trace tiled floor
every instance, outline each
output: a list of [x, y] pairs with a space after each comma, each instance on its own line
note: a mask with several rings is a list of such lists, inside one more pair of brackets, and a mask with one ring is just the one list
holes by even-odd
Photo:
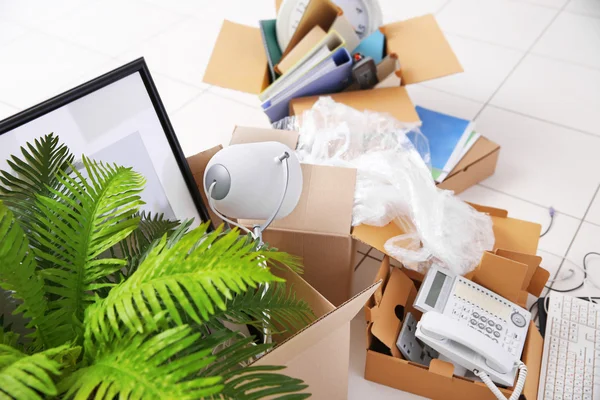
[[[380, 0], [385, 23], [430, 12], [434, 13], [465, 68], [465, 74], [435, 80], [407, 88], [415, 103], [466, 118], [475, 118], [480, 132], [503, 146], [496, 175], [460, 195], [466, 200], [506, 208], [515, 217], [539, 222], [545, 227], [549, 223], [548, 207], [554, 206], [558, 211], [552, 229], [540, 242], [540, 255], [544, 258], [543, 265], [555, 275], [566, 276], [568, 268], [575, 268], [575, 276], [554, 286], [562, 288], [576, 287], [583, 275], [571, 262], [581, 266], [583, 256], [589, 251], [600, 251], [600, 70], [600, 0]], [[189, 155], [226, 140], [234, 124], [269, 126], [254, 96], [209, 86], [201, 82], [221, 21], [225, 17], [238, 22], [255, 25], [259, 19], [274, 18], [273, 0], [28, 0], [0, 0], [0, 119], [140, 56], [146, 58], [185, 152]], [[358, 316], [353, 322], [352, 352], [349, 387], [351, 399], [415, 399], [419, 398], [363, 380], [364, 356], [363, 321]], [[372, 280], [378, 264], [376, 251], [366, 257], [361, 253], [357, 258], [356, 291]], [[589, 257], [588, 266], [592, 279], [600, 284], [600, 257]], [[600, 294], [600, 290], [589, 285], [577, 294]]]

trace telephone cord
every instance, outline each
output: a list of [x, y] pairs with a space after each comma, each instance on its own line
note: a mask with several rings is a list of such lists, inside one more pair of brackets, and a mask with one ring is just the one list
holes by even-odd
[[527, 367], [523, 362], [519, 362], [518, 368], [519, 370], [519, 375], [515, 386], [512, 395], [507, 399], [501, 391], [497, 387], [486, 373], [482, 371], [477, 370], [473, 370], [474, 374], [480, 378], [484, 383], [492, 392], [498, 400], [518, 400], [523, 390], [527, 374]]

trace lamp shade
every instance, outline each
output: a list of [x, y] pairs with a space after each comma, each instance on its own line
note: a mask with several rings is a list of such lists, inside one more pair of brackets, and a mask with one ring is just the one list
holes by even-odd
[[[223, 149], [213, 156], [206, 168], [204, 178], [204, 188], [208, 197], [210, 187], [214, 183], [212, 194], [213, 203], [219, 212], [229, 217], [240, 219], [253, 219], [266, 220], [276, 211], [285, 189], [285, 197], [275, 219], [282, 218], [290, 214], [296, 206], [302, 191], [302, 173], [299, 160], [290, 148], [280, 142], [260, 142], [254, 143], [232, 145]], [[285, 181], [285, 162], [280, 159], [286, 152], [289, 156], [287, 160], [288, 172], [287, 191]]]

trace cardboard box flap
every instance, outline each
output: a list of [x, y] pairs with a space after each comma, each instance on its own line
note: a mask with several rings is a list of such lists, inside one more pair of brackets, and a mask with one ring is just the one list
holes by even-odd
[[[204, 204], [208, 206], [208, 200], [203, 186], [204, 174], [207, 165], [210, 160], [216, 153], [222, 149], [220, 145], [196, 154], [187, 158], [188, 163], [194, 179], [201, 196]], [[214, 214], [211, 209], [207, 207], [213, 226], [217, 227], [223, 222], [221, 218]]]
[[[403, 87], [393, 87], [389, 88], [385, 88], [366, 90], [345, 92], [328, 95], [335, 101], [344, 104], [361, 112], [367, 110], [389, 114], [393, 117], [402, 122], [409, 122], [420, 123], [420, 120], [413, 104], [405, 88]], [[321, 96], [313, 96], [294, 99], [290, 102], [290, 114], [300, 116], [307, 110], [311, 108]]]
[[526, 291], [537, 297], [539, 297], [544, 289], [547, 282], [550, 277], [550, 272], [545, 269], [539, 266], [535, 271], [530, 283]]
[[204, 83], [254, 94], [260, 93], [269, 83], [269, 75], [267, 58], [259, 29], [224, 20], [203, 78]]
[[467, 202], [467, 203], [478, 211], [484, 213], [485, 213], [491, 216], [502, 217], [506, 218], [508, 216], [508, 212], [505, 210], [487, 206], [480, 205], [473, 203]]
[[[340, 235], [346, 235], [350, 234], [356, 179], [356, 169], [306, 164], [301, 164], [303, 179], [303, 189], [296, 208], [287, 217], [273, 221], [269, 229], [276, 229]], [[252, 226], [256, 221], [241, 220], [243, 225]]]
[[342, 14], [342, 10], [329, 0], [310, 0], [294, 33], [292, 36], [286, 49], [282, 49], [283, 53], [282, 57], [284, 57], [317, 25], [321, 27], [325, 32], [328, 32], [338, 16]]
[[326, 338], [331, 333], [344, 324], [348, 323], [358, 312], [373, 293], [379, 286], [382, 282], [377, 282], [367, 288], [346, 302], [336, 309], [324, 315], [311, 324], [300, 331], [295, 335], [279, 344], [279, 345], [255, 363], [255, 365], [286, 365], [298, 355]]
[[473, 144], [473, 145], [462, 159], [458, 163], [454, 168], [448, 175], [447, 179], [458, 172], [466, 170], [469, 167], [480, 160], [488, 156], [492, 153], [499, 150], [500, 146], [494, 142], [482, 136]]
[[387, 53], [397, 53], [401, 65], [403, 84], [411, 84], [425, 81], [464, 71], [461, 65], [437, 23], [433, 15], [425, 15], [418, 17], [385, 25], [380, 28], [386, 37], [387, 47]]
[[502, 257], [510, 259], [521, 263], [527, 265], [527, 272], [524, 280], [521, 289], [527, 291], [531, 283], [533, 277], [536, 271], [541, 264], [542, 258], [539, 256], [532, 254], [525, 254], [507, 250], [503, 249], [497, 249], [494, 253]]
[[536, 254], [537, 252], [541, 229], [541, 225], [536, 223], [510, 218], [492, 216], [495, 239], [494, 249], [501, 249], [528, 254]]
[[518, 301], [527, 272], [527, 265], [511, 260], [489, 252], [485, 252], [480, 263], [473, 277], [474, 282], [481, 285], [514, 303]]
[[298, 142], [299, 134], [295, 131], [261, 128], [235, 126], [230, 142], [231, 145], [273, 141], [281, 143], [289, 147], [290, 149], [295, 150]]
[[[416, 288], [411, 279], [398, 268], [394, 268], [387, 284], [380, 304], [376, 311], [372, 310], [373, 325], [371, 329], [372, 334], [388, 347], [394, 356], [399, 358], [402, 356], [396, 346], [396, 341], [402, 325], [402, 322], [409, 311], [415, 314], [413, 304], [417, 294]], [[414, 317], [420, 319], [420, 312]]]

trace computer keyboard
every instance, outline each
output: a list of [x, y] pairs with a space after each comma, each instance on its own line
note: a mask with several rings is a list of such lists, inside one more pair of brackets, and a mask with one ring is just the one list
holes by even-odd
[[538, 400], [600, 400], [600, 306], [590, 302], [561, 294], [553, 291], [549, 296], [548, 313], [538, 395]]

